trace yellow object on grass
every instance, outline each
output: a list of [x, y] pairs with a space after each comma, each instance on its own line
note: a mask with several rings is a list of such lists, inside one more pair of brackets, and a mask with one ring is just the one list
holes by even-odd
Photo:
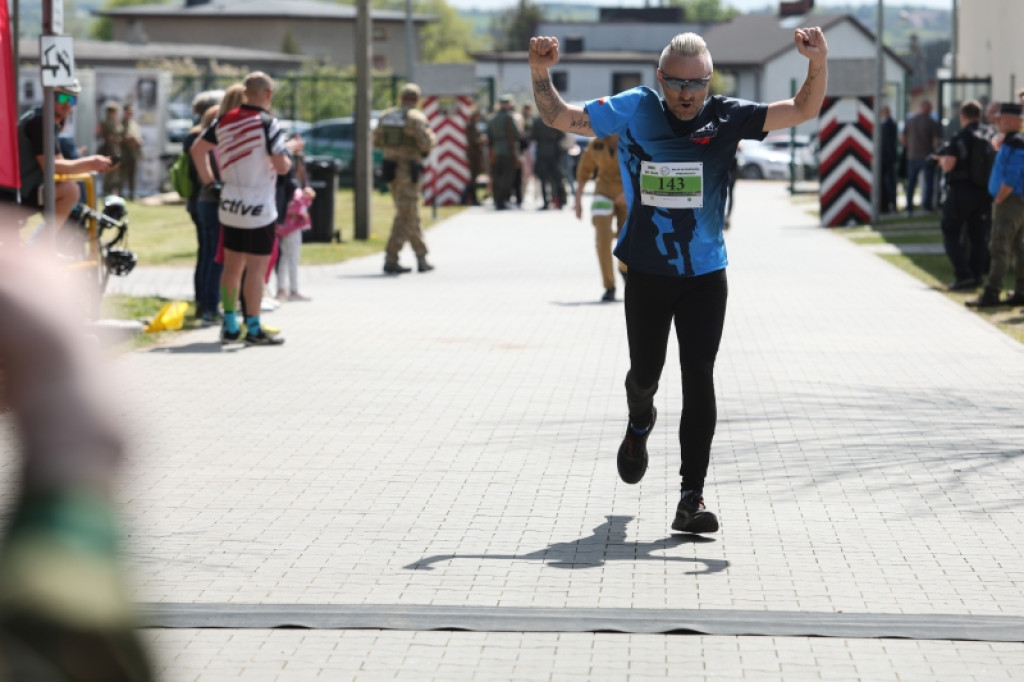
[[176, 330], [182, 329], [186, 312], [188, 308], [188, 302], [174, 301], [164, 305], [151, 321], [144, 329], [145, 332], [152, 333], [161, 331]]

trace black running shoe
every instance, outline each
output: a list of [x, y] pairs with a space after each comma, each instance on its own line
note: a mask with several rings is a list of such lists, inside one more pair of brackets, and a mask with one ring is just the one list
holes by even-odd
[[278, 336], [268, 334], [266, 331], [261, 328], [258, 334], [247, 333], [243, 341], [248, 345], [261, 345], [265, 346], [276, 345], [280, 345], [284, 343], [284, 339]]
[[648, 466], [648, 455], [646, 447], [646, 441], [656, 421], [657, 410], [652, 405], [651, 420], [646, 432], [641, 435], [634, 432], [631, 426], [627, 422], [627, 431], [618, 451], [617, 460], [618, 473], [623, 481], [628, 484], [635, 484], [641, 481]]
[[228, 332], [226, 328], [222, 327], [221, 329], [220, 338], [222, 344], [224, 344], [241, 341], [243, 337], [243, 333], [241, 327], [234, 332]]
[[672, 530], [696, 534], [717, 532], [720, 527], [716, 515], [706, 509], [702, 495], [699, 491], [690, 490], [683, 493], [682, 497], [677, 507], [675, 518], [671, 526]]

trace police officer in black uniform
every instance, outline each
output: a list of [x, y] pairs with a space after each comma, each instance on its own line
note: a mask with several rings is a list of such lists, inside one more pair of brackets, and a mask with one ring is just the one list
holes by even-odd
[[950, 291], [966, 291], [976, 289], [981, 283], [988, 267], [988, 242], [990, 229], [991, 201], [987, 191], [987, 178], [994, 153], [984, 151], [992, 148], [980, 124], [981, 106], [976, 100], [967, 100], [960, 108], [961, 130], [935, 154], [941, 168], [946, 173], [947, 195], [942, 207], [941, 224], [945, 251], [954, 271], [954, 280], [948, 287]]

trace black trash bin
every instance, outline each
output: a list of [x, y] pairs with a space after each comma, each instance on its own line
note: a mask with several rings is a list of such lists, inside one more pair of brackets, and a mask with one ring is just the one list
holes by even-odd
[[338, 177], [340, 170], [340, 163], [332, 157], [309, 157], [305, 161], [309, 185], [315, 190], [316, 195], [310, 208], [311, 228], [303, 232], [303, 242], [321, 242], [340, 241], [340, 233], [335, 227], [335, 198], [338, 187]]

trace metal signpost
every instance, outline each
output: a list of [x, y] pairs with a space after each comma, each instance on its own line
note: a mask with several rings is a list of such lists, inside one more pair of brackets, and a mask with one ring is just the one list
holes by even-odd
[[53, 95], [55, 87], [73, 85], [75, 81], [73, 42], [71, 37], [56, 35], [64, 31], [64, 15], [63, 0], [43, 0], [43, 30], [40, 36], [40, 69], [43, 88], [44, 180], [44, 218], [49, 234], [50, 241], [55, 244], [58, 227], [55, 223], [55, 169], [54, 152], [56, 141], [54, 137], [54, 99]]

